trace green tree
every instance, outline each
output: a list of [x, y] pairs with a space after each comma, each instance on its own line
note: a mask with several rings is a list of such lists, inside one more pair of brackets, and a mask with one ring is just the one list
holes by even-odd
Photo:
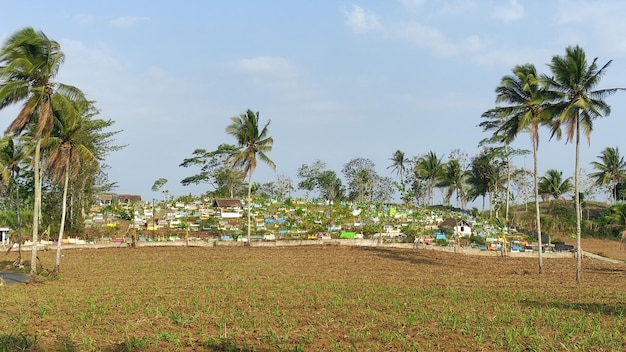
[[[496, 89], [496, 104], [506, 104], [502, 106], [498, 106], [485, 112], [482, 116], [485, 120], [478, 125], [484, 130], [493, 132], [492, 138], [507, 145], [514, 141], [519, 132], [528, 131], [533, 147], [533, 177], [534, 181], [536, 230], [540, 248], [541, 246], [541, 227], [539, 201], [538, 160], [539, 134], [539, 127], [547, 123], [550, 117], [546, 110], [547, 106], [547, 101], [554, 98], [555, 94], [543, 88], [538, 74], [534, 65], [529, 64], [515, 66], [512, 70], [513, 75], [507, 75], [502, 78], [500, 84]], [[539, 253], [539, 272], [542, 273], [543, 263], [540, 250]]]
[[259, 112], [255, 113], [248, 109], [247, 112], [231, 118], [231, 124], [226, 128], [226, 132], [235, 138], [240, 149], [237, 153], [232, 156], [233, 165], [241, 167], [245, 178], [247, 174], [248, 182], [248, 190], [247, 205], [248, 209], [247, 224], [247, 235], [248, 245], [250, 242], [251, 220], [251, 204], [252, 176], [257, 164], [257, 157], [275, 170], [275, 163], [265, 154], [272, 150], [273, 139], [268, 134], [269, 120], [262, 128], [259, 124]]
[[360, 202], [372, 201], [374, 193], [375, 181], [378, 175], [375, 170], [375, 164], [370, 159], [362, 158], [355, 158], [344, 165], [342, 172], [347, 182], [349, 193], [348, 197], [353, 200]]
[[429, 202], [430, 206], [434, 204], [434, 189], [438, 180], [441, 176], [443, 172], [443, 158], [440, 158], [434, 151], [429, 151], [428, 153], [418, 158], [417, 162], [415, 164], [415, 171], [418, 177], [426, 180], [428, 192]]
[[61, 248], [64, 232], [67, 212], [69, 181], [70, 177], [76, 177], [82, 164], [92, 163], [97, 165], [98, 161], [93, 152], [84, 144], [85, 138], [83, 127], [84, 116], [88, 110], [86, 101], [73, 102], [69, 100], [64, 96], [58, 93], [52, 95], [53, 105], [54, 127], [45, 147], [49, 151], [44, 168], [49, 172], [54, 183], [63, 183], [63, 189], [61, 219], [57, 243], [56, 256], [53, 273], [59, 273], [60, 269]]
[[297, 175], [300, 180], [298, 183], [298, 188], [306, 191], [306, 199], [308, 200], [311, 193], [319, 187], [319, 179], [320, 175], [326, 167], [325, 163], [319, 160], [315, 160], [311, 165], [304, 164], [299, 167], [297, 171]]
[[594, 185], [599, 186], [608, 186], [611, 193], [611, 200], [613, 204], [617, 202], [618, 197], [617, 190], [617, 185], [626, 181], [626, 162], [622, 156], [620, 155], [618, 147], [606, 147], [598, 157], [601, 161], [600, 162], [596, 161], [591, 162], [592, 167], [599, 171], [588, 174], [594, 181]]
[[[17, 116], [8, 127], [4, 134], [14, 134], [18, 135], [29, 128], [35, 140], [34, 170], [35, 190], [32, 235], [33, 243], [37, 243], [40, 219], [41, 199], [40, 153], [42, 137], [47, 137], [52, 130], [53, 122], [53, 104], [52, 95], [56, 92], [74, 101], [84, 100], [84, 95], [77, 88], [53, 81], [57, 74], [64, 60], [64, 56], [58, 43], [50, 39], [42, 32], [29, 27], [20, 30], [8, 37], [0, 51], [0, 110], [17, 103], [24, 102]], [[33, 244], [31, 259], [31, 275], [35, 276], [37, 272], [37, 246]]]
[[408, 205], [408, 199], [406, 195], [405, 185], [404, 180], [404, 175], [406, 171], [406, 167], [408, 162], [404, 152], [397, 150], [390, 159], [392, 162], [392, 164], [386, 168], [392, 168], [392, 171], [396, 172], [400, 179], [400, 190], [402, 197], [403, 202]]
[[563, 172], [553, 169], [547, 170], [545, 175], [540, 178], [539, 187], [539, 193], [549, 195], [555, 200], [561, 199], [563, 195], [571, 191], [573, 187], [571, 182], [571, 178], [563, 179]]
[[494, 201], [495, 195], [501, 186], [502, 182], [501, 163], [496, 153], [493, 148], [484, 148], [479, 155], [475, 156], [472, 160], [467, 175], [467, 182], [469, 186], [468, 194], [468, 198], [473, 201], [481, 195], [483, 199], [483, 212], [485, 209], [485, 199], [488, 194], [489, 197], [490, 207], [490, 217]]
[[542, 78], [549, 90], [557, 94], [558, 98], [553, 100], [551, 109], [555, 117], [551, 122], [553, 136], [561, 137], [561, 126], [566, 125], [566, 141], [575, 143], [575, 166], [574, 185], [576, 216], [576, 251], [576, 280], [579, 284], [582, 280], [581, 216], [581, 210], [579, 185], [580, 141], [581, 128], [589, 143], [594, 120], [600, 117], [609, 115], [611, 110], [605, 99], [619, 90], [618, 88], [604, 89], [596, 89], [612, 61], [609, 61], [601, 67], [598, 66], [596, 57], [590, 64], [587, 60], [584, 50], [578, 46], [573, 47], [567, 47], [564, 56], [555, 55], [548, 65], [553, 76], [542, 75]]
[[27, 157], [21, 143], [16, 143], [12, 136], [8, 136], [0, 139], [0, 177], [3, 183], [6, 184], [8, 196], [10, 200], [12, 210], [16, 216], [14, 224], [17, 233], [18, 245], [18, 257], [15, 264], [22, 265], [22, 226], [20, 192], [19, 178], [20, 178], [27, 159]]
[[228, 197], [232, 198], [243, 189], [243, 180], [244, 176], [240, 168], [234, 167], [231, 161], [232, 157], [238, 153], [238, 146], [227, 144], [220, 144], [215, 151], [208, 151], [204, 149], [198, 149], [194, 150], [192, 157], [184, 159], [179, 167], [200, 167], [200, 171], [198, 174], [184, 178], [180, 183], [184, 186], [195, 184], [208, 183], [214, 188], [213, 195], [217, 197]]

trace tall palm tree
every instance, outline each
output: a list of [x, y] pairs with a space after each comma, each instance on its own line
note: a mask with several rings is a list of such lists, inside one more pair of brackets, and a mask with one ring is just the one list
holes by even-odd
[[443, 163], [442, 159], [433, 151], [429, 151], [427, 154], [419, 158], [416, 163], [415, 170], [417, 175], [421, 178], [427, 181], [427, 185], [429, 194], [429, 201], [430, 205], [434, 205], [434, 189], [437, 181], [440, 177], [443, 171]]
[[259, 112], [255, 113], [249, 109], [244, 113], [231, 118], [231, 123], [226, 129], [227, 133], [235, 138], [240, 149], [233, 157], [232, 160], [234, 165], [242, 168], [244, 177], [247, 175], [248, 181], [248, 194], [247, 203], [248, 207], [247, 228], [247, 243], [250, 244], [251, 224], [251, 206], [252, 176], [257, 164], [257, 157], [275, 170], [275, 163], [265, 154], [272, 150], [273, 140], [268, 134], [269, 120], [262, 128], [259, 124]]
[[406, 171], [406, 165], [408, 161], [405, 156], [405, 153], [399, 150], [397, 150], [390, 159], [392, 161], [391, 165], [386, 168], [390, 168], [397, 173], [400, 179], [400, 190], [402, 194], [403, 203], [408, 204], [408, 200], [406, 196], [405, 186], [404, 181], [404, 174]]
[[617, 92], [621, 88], [601, 89], [595, 90], [612, 61], [609, 61], [600, 68], [595, 57], [590, 64], [587, 60], [584, 50], [580, 46], [570, 47], [566, 48], [565, 56], [554, 55], [549, 65], [552, 76], [543, 75], [542, 77], [549, 90], [558, 94], [558, 98], [554, 100], [551, 108], [554, 113], [552, 123], [552, 136], [561, 137], [561, 126], [565, 125], [567, 142], [575, 142], [575, 167], [574, 184], [576, 215], [576, 235], [577, 241], [576, 258], [576, 280], [579, 284], [582, 280], [581, 218], [579, 168], [580, 150], [580, 140], [581, 128], [589, 143], [594, 120], [600, 117], [609, 116], [611, 109], [604, 99]]
[[95, 155], [85, 144], [85, 131], [83, 127], [83, 118], [88, 110], [85, 101], [75, 102], [69, 100], [58, 92], [51, 96], [54, 102], [53, 113], [55, 122], [53, 131], [46, 144], [46, 148], [49, 152], [44, 169], [49, 170], [53, 181], [63, 184], [62, 209], [61, 220], [58, 237], [55, 263], [53, 273], [59, 273], [60, 268], [61, 248], [66, 220], [68, 196], [68, 188], [70, 176], [76, 177], [80, 171], [81, 163], [91, 163], [97, 165], [98, 161]]
[[32, 134], [36, 141], [34, 161], [35, 194], [33, 222], [33, 242], [31, 260], [31, 275], [35, 277], [37, 270], [37, 248], [39, 225], [39, 209], [41, 209], [41, 180], [39, 167], [41, 142], [42, 137], [46, 138], [51, 132], [53, 123], [51, 95], [56, 91], [75, 100], [84, 99], [82, 92], [74, 87], [55, 82], [53, 80], [64, 60], [64, 56], [58, 43], [50, 39], [42, 32], [29, 27], [18, 31], [9, 37], [0, 50], [0, 110], [15, 103], [24, 102], [22, 107], [17, 116], [4, 133], [18, 135], [27, 129], [31, 129]]
[[625, 181], [626, 179], [626, 162], [622, 156], [620, 156], [618, 147], [613, 148], [611, 147], [606, 147], [598, 157], [602, 162], [594, 161], [590, 163], [598, 172], [590, 173], [588, 177], [595, 178], [594, 185], [599, 186], [609, 186], [611, 193], [611, 199], [614, 204], [617, 200], [617, 185]]
[[554, 200], [558, 200], [565, 194], [571, 191], [573, 187], [571, 182], [571, 178], [563, 179], [563, 172], [555, 169], [548, 169], [545, 175], [540, 178], [539, 186], [539, 190], [541, 194], [546, 194], [551, 196]]
[[[554, 98], [555, 94], [544, 89], [540, 83], [540, 78], [534, 65], [529, 64], [515, 66], [512, 70], [512, 75], [507, 75], [502, 78], [500, 84], [496, 89], [496, 104], [503, 103], [507, 105], [488, 110], [481, 116], [487, 119], [478, 125], [485, 131], [493, 131], [493, 138], [508, 146], [516, 137], [519, 132], [528, 131], [533, 147], [533, 170], [535, 201], [535, 217], [536, 229], [539, 247], [542, 247], [541, 221], [540, 220], [538, 166], [539, 127], [549, 121], [549, 115], [546, 110], [547, 106], [547, 101]], [[538, 250], [539, 266], [539, 273], [543, 270], [542, 252]]]

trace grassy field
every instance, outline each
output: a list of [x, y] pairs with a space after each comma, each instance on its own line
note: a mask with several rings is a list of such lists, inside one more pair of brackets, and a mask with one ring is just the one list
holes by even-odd
[[[585, 259], [582, 285], [575, 284], [575, 259], [545, 259], [545, 272], [539, 276], [535, 258], [475, 257], [428, 250], [344, 247], [327, 245], [285, 248], [207, 247], [121, 248], [64, 251], [60, 278], [43, 277], [36, 283], [0, 287], [0, 350], [63, 351], [452, 351], [621, 351], [626, 349], [626, 265]], [[54, 252], [40, 252], [40, 259], [45, 269], [52, 268]], [[1, 267], [8, 268], [15, 258], [15, 252], [0, 259]], [[605, 243], [615, 249], [616, 243]]]

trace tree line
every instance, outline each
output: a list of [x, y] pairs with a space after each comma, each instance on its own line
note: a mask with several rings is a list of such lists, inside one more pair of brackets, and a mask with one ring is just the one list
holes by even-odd
[[[43, 32], [27, 27], [16, 32], [7, 38], [0, 50], [0, 110], [13, 105], [21, 104], [17, 115], [7, 128], [0, 142], [0, 200], [2, 204], [1, 221], [17, 231], [19, 254], [15, 265], [22, 266], [22, 231], [30, 229], [32, 242], [37, 244], [40, 234], [58, 233], [58, 245], [53, 273], [59, 273], [61, 245], [65, 231], [82, 232], [84, 218], [96, 195], [111, 188], [113, 184], [108, 181], [103, 162], [107, 154], [122, 147], [114, 144], [113, 138], [119, 131], [109, 131], [114, 121], [97, 118], [99, 112], [94, 101], [88, 100], [83, 92], [78, 88], [55, 80], [65, 58], [59, 43], [47, 37]], [[37, 246], [33, 244], [31, 257], [31, 276], [37, 275]]]

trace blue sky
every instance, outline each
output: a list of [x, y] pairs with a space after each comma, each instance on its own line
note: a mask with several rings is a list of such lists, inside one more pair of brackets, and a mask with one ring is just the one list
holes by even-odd
[[[533, 63], [542, 73], [553, 55], [562, 55], [568, 45], [582, 45], [590, 59], [598, 57], [601, 64], [613, 59], [600, 88], [626, 87], [626, 1], [418, 0], [358, 1], [118, 1], [102, 2], [61, 0], [55, 2], [35, 0], [27, 2], [1, 1], [0, 40], [17, 30], [32, 25], [60, 43], [67, 58], [56, 80], [80, 87], [101, 111], [101, 118], [116, 120], [117, 142], [128, 146], [107, 159], [109, 179], [118, 183], [117, 193], [140, 194], [146, 200], [162, 196], [149, 190], [156, 179], [165, 177], [170, 195], [199, 194], [208, 189], [207, 185], [182, 187], [180, 180], [198, 171], [177, 166], [197, 148], [213, 150], [221, 143], [235, 143], [224, 131], [231, 117], [250, 109], [260, 112], [261, 121], [271, 120], [270, 132], [275, 142], [270, 156], [278, 166], [275, 172], [261, 163], [253, 177], [256, 182], [269, 182], [284, 174], [297, 183], [296, 169], [319, 158], [338, 173], [348, 161], [358, 157], [371, 159], [382, 176], [392, 176], [389, 159], [397, 149], [412, 157], [432, 150], [443, 157], [458, 148], [472, 156], [478, 153], [477, 143], [486, 136], [477, 126], [482, 112], [494, 107], [495, 86], [516, 64]], [[613, 114], [596, 122], [590, 145], [581, 148], [581, 163], [586, 172], [604, 147], [618, 147], [626, 154], [621, 136], [624, 123], [626, 91], [607, 99]], [[548, 130], [542, 130], [539, 154], [541, 175], [550, 167], [562, 170], [565, 176], [573, 176], [575, 149], [563, 141], [548, 141]], [[14, 117], [16, 108], [0, 111], [2, 131]], [[530, 149], [529, 136], [522, 133], [512, 147]], [[516, 166], [532, 168], [532, 156], [515, 158]]]

